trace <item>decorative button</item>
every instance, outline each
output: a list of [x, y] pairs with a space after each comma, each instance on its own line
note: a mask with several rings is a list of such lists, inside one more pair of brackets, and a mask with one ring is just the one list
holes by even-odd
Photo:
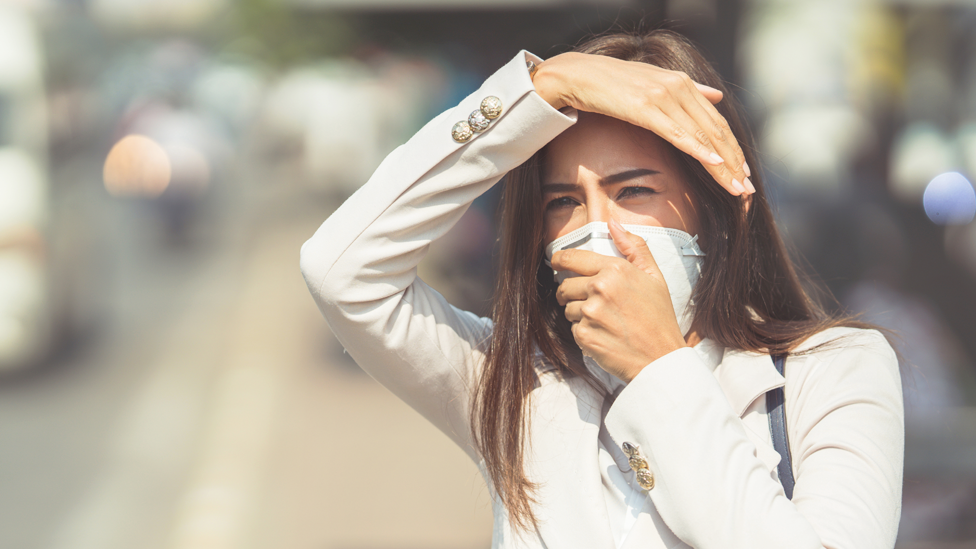
[[463, 143], [471, 139], [474, 133], [467, 121], [460, 121], [453, 126], [452, 131], [452, 137], [456, 142]]
[[649, 469], [643, 468], [636, 471], [636, 475], [638, 483], [643, 489], [648, 490], [653, 489], [655, 482], [653, 473]]
[[487, 119], [492, 120], [496, 119], [501, 114], [503, 109], [501, 100], [495, 96], [488, 96], [481, 102], [480, 111]]
[[482, 132], [489, 127], [490, 121], [480, 110], [475, 110], [468, 116], [467, 122], [473, 132]]
[[653, 489], [655, 483], [653, 474], [649, 469], [648, 461], [642, 456], [638, 445], [627, 442], [622, 443], [622, 449], [628, 457], [628, 462], [631, 468], [635, 473], [638, 484], [645, 490], [649, 490]]
[[648, 464], [644, 458], [640, 456], [634, 456], [630, 457], [628, 461], [631, 468], [636, 471], [642, 469], [648, 469]]
[[624, 442], [622, 445], [622, 449], [625, 454], [629, 457], [635, 457], [639, 455], [639, 450], [638, 446], [628, 442]]

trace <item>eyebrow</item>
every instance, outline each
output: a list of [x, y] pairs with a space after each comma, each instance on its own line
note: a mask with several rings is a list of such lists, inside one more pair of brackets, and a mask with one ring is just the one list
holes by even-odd
[[[648, 175], [656, 175], [661, 173], [659, 171], [645, 168], [639, 168], [621, 172], [616, 174], [610, 175], [600, 179], [599, 183], [602, 187], [615, 184], [632, 179]], [[550, 183], [542, 185], [542, 192], [544, 193], [573, 191], [579, 189], [581, 186], [575, 183]]]

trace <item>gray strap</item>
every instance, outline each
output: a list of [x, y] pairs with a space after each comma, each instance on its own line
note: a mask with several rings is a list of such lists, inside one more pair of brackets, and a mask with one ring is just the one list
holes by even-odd
[[[769, 421], [769, 427], [774, 448], [782, 456], [777, 468], [778, 475], [787, 497], [792, 500], [794, 485], [791, 456], [785, 418], [784, 391], [782, 386], [766, 393], [767, 416]], [[784, 375], [785, 363], [785, 354], [771, 357], [779, 374]]]

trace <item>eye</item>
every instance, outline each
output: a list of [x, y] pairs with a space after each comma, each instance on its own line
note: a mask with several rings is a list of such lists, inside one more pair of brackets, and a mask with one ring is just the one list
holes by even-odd
[[622, 199], [657, 194], [657, 191], [649, 187], [637, 186], [630, 186], [621, 190], [617, 196], [617, 200]]
[[567, 196], [564, 196], [553, 199], [546, 204], [546, 210], [550, 210], [555, 209], [569, 207], [574, 207], [579, 203], [571, 197]]

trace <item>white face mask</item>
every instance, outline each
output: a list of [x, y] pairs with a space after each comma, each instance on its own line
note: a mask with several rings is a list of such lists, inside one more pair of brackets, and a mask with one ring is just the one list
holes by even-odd
[[[697, 244], [697, 237], [677, 229], [638, 225], [622, 225], [626, 230], [644, 239], [667, 284], [680, 330], [683, 335], [688, 333], [692, 324], [694, 309], [691, 297], [693, 289], [699, 278], [704, 254]], [[557, 251], [572, 248], [591, 251], [607, 256], [624, 257], [615, 246], [609, 232], [608, 224], [603, 222], [592, 222], [555, 240], [546, 247], [546, 261], [549, 266], [553, 254]], [[554, 278], [558, 284], [567, 278], [580, 276], [570, 271], [554, 271]]]

